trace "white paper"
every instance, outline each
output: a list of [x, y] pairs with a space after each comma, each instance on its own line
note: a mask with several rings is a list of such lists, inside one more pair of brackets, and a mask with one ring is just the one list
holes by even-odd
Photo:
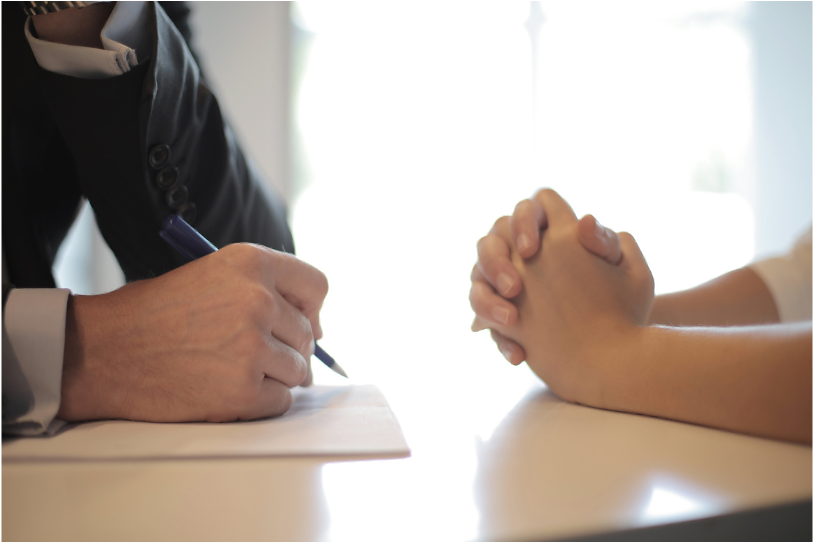
[[247, 422], [213, 423], [149, 423], [115, 420], [84, 423], [47, 438], [25, 438], [3, 443], [3, 461], [62, 460], [104, 460], [279, 456], [408, 456], [409, 450], [398, 423], [387, 402], [377, 387], [370, 385], [318, 386], [295, 390], [294, 404], [287, 413], [279, 417]]

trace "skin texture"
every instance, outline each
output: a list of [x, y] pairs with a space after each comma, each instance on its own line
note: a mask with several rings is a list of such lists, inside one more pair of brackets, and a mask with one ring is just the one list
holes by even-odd
[[812, 331], [810, 322], [746, 327], [646, 327], [616, 355], [607, 356], [600, 378], [607, 384], [604, 396], [598, 407], [647, 414], [772, 438], [810, 444], [812, 424], [811, 353]]
[[576, 365], [573, 360], [587, 361], [596, 360], [598, 351], [615, 344], [632, 328], [645, 325], [653, 299], [653, 278], [633, 238], [624, 233], [619, 237], [626, 257], [618, 264], [611, 264], [586, 251], [579, 241], [579, 224], [570, 206], [552, 190], [537, 193], [547, 214], [547, 227], [541, 239], [541, 248], [530, 259], [523, 259], [516, 251], [512, 255], [512, 263], [522, 280], [524, 288], [513, 300], [519, 317], [513, 326], [495, 326], [494, 330], [524, 347], [528, 364], [556, 393], [565, 399], [594, 404], [593, 392], [587, 393], [582, 385], [594, 380], [590, 378], [593, 371], [589, 363]]
[[310, 360], [315, 340], [322, 336], [318, 315], [329, 286], [324, 274], [292, 255], [251, 244], [233, 244], [154, 279], [133, 282], [113, 292], [95, 296], [72, 296], [69, 303], [62, 386], [62, 398], [58, 418], [73, 421], [113, 418], [161, 422], [247, 420], [283, 414], [292, 404], [291, 387], [310, 383]]
[[657, 298], [650, 316], [650, 324], [660, 324], [672, 326], [735, 326], [780, 323], [779, 316], [773, 297], [766, 286], [756, 273], [749, 268], [742, 268], [732, 271], [690, 290], [662, 295]]
[[103, 49], [100, 33], [115, 6], [115, 2], [101, 2], [82, 8], [71, 8], [57, 12], [33, 16], [33, 25], [39, 39], [57, 43]]
[[[476, 316], [472, 326], [473, 331], [489, 329], [500, 351], [515, 366], [526, 359], [522, 346], [496, 332], [492, 325], [513, 324], [517, 317], [516, 309], [510, 300], [522, 291], [522, 281], [510, 258], [510, 247], [514, 247], [518, 254], [527, 259], [536, 254], [540, 246], [540, 233], [547, 227], [548, 221], [538, 193], [535, 197], [519, 202], [512, 216], [499, 218], [488, 235], [478, 241], [478, 261], [472, 271], [470, 301]], [[747, 267], [732, 271], [693, 289], [657, 296], [647, 323], [675, 326], [729, 326], [779, 323], [779, 317], [772, 295], [757, 274]], [[586, 249], [614, 265], [621, 260], [621, 247], [618, 234], [603, 226], [590, 214], [579, 220], [577, 229], [580, 242]], [[498, 286], [511, 284], [511, 289], [503, 290]]]
[[[542, 204], [544, 191], [539, 191], [535, 197], [518, 203], [512, 216], [498, 218], [489, 234], [478, 242], [478, 261], [473, 268], [471, 278], [470, 303], [476, 315], [472, 325], [473, 332], [491, 328], [491, 335], [504, 357], [516, 366], [527, 358], [523, 347], [495, 330], [491, 325], [510, 325], [516, 323], [517, 313], [514, 304], [509, 301], [522, 291], [522, 281], [510, 258], [511, 247], [523, 258], [530, 258], [536, 254], [540, 245], [540, 231], [548, 226], [548, 218]], [[577, 223], [577, 234], [582, 245], [611, 264], [618, 264], [621, 259], [621, 247], [618, 235], [602, 225], [592, 215], [586, 215]]]
[[[652, 277], [634, 239], [629, 235], [596, 228], [592, 216], [578, 221], [567, 205], [554, 191], [542, 190], [531, 200], [543, 210], [543, 218], [533, 205], [518, 206], [512, 219], [500, 218], [490, 234], [479, 243], [479, 262], [475, 267], [470, 298], [477, 315], [473, 329], [489, 327], [500, 348], [514, 364], [525, 358], [533, 371], [564, 399], [602, 408], [653, 415], [762, 436], [806, 443], [811, 443], [811, 322], [776, 326], [777, 312], [767, 288], [750, 269], [737, 270], [687, 292], [663, 296], [652, 303]], [[509, 300], [500, 298], [495, 272], [509, 274], [507, 263], [516, 269]], [[495, 302], [516, 306], [506, 323], [495, 323], [492, 317]], [[534, 242], [526, 227], [539, 228], [536, 248], [517, 240], [523, 232]], [[621, 257], [617, 263], [615, 235]]]

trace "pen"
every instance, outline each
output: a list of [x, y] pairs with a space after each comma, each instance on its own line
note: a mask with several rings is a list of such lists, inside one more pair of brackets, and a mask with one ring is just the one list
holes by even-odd
[[[218, 249], [202, 235], [179, 216], [175, 214], [164, 220], [162, 229], [158, 235], [177, 251], [191, 261], [217, 251]], [[315, 342], [315, 350], [314, 355], [328, 367], [338, 374], [347, 378], [347, 374], [335, 360]]]

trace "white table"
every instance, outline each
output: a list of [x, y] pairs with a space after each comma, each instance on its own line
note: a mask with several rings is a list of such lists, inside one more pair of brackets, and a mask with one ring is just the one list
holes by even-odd
[[450, 540], [485, 539], [556, 539], [580, 537], [720, 515], [812, 499], [812, 448], [646, 417], [603, 411], [561, 402], [524, 368], [502, 367], [494, 372], [472, 372], [455, 386], [426, 382], [420, 390], [382, 388], [398, 416], [413, 453], [409, 458], [393, 459], [288, 458], [84, 463], [3, 463], [3, 540], [393, 540], [427, 538]]

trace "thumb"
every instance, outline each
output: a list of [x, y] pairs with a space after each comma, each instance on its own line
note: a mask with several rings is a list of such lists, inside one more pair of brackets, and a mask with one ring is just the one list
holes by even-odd
[[649, 285], [649, 288], [652, 292], [654, 285], [654, 281], [651, 272], [644, 256], [633, 236], [626, 232], [622, 232], [618, 234], [621, 245], [623, 256], [620, 266], [622, 268], [633, 277], [643, 282], [644, 285]]
[[620, 263], [623, 253], [619, 236], [612, 230], [604, 226], [596, 220], [593, 216], [589, 214], [581, 218], [578, 223], [578, 236], [581, 243], [586, 249], [607, 261], [609, 263], [615, 265]]

